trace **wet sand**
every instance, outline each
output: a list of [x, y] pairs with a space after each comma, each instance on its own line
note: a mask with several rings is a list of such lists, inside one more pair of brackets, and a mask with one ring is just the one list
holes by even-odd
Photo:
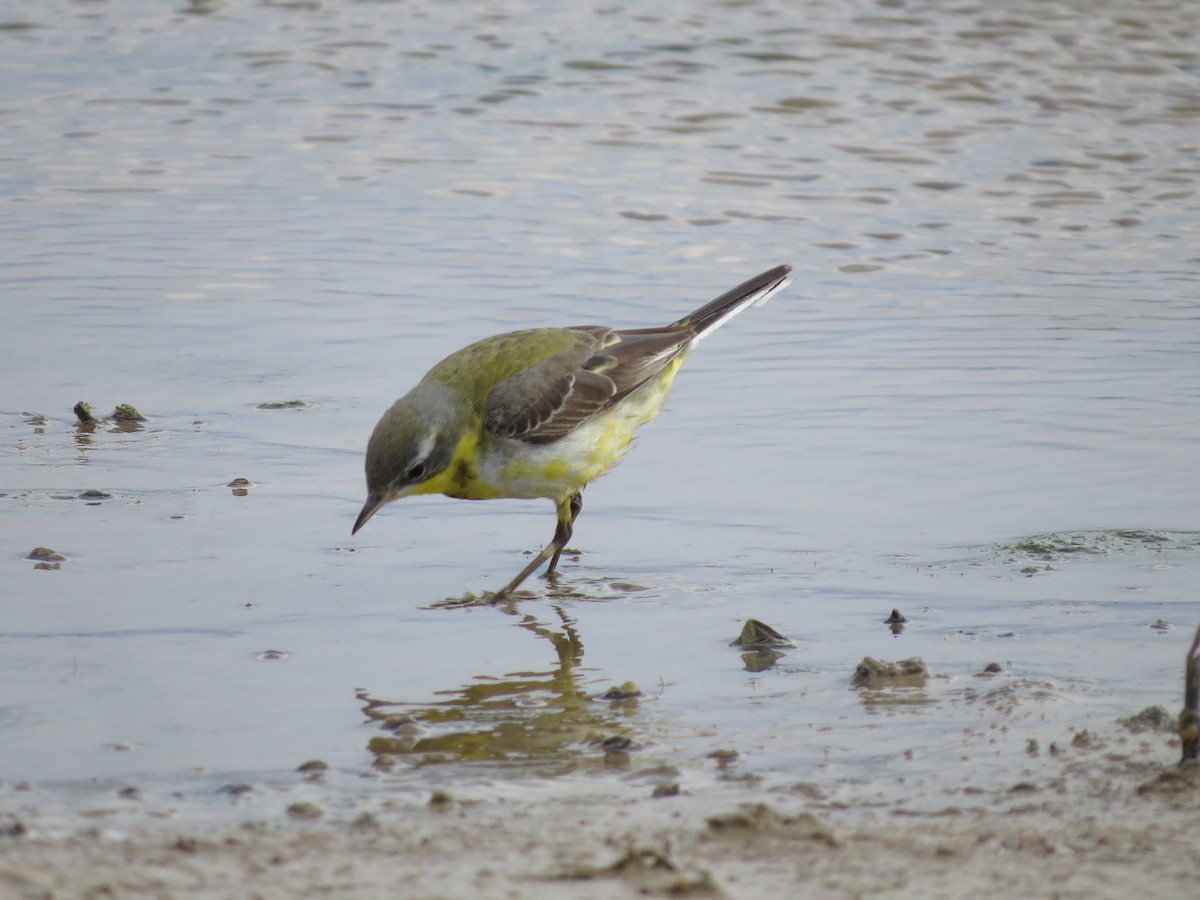
[[200, 827], [145, 821], [124, 833], [106, 827], [104, 809], [95, 809], [56, 835], [8, 816], [0, 846], [0, 894], [15, 898], [133, 897], [624, 897], [636, 895], [754, 897], [903, 895], [929, 897], [1185, 897], [1194, 883], [1196, 817], [1200, 809], [1200, 765], [1177, 766], [1173, 739], [1162, 731], [1134, 735], [1116, 725], [1093, 733], [1052, 755], [1031, 756], [1030, 777], [997, 790], [966, 788], [954, 802], [880, 804], [826, 799], [819, 784], [797, 785], [793, 790], [745, 790], [737, 803], [711, 791], [654, 797], [581, 796], [529, 799], [516, 796], [477, 800], [440, 791], [418, 798], [376, 801], [371, 809], [326, 811], [318, 804], [291, 804], [273, 817]]

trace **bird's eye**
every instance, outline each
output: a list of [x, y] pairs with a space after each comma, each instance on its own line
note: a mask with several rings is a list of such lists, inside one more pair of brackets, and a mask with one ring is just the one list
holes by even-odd
[[411, 483], [417, 482], [423, 479], [428, 468], [424, 462], [417, 462], [410, 467], [405, 474], [405, 480]]

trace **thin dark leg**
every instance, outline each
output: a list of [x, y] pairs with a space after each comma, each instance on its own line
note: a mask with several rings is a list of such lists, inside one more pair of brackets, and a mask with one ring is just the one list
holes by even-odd
[[560, 556], [573, 532], [573, 525], [582, 508], [582, 499], [581, 492], [577, 492], [557, 504], [557, 525], [553, 540], [511, 581], [491, 598], [493, 603], [504, 599], [517, 589], [521, 583], [540, 568], [547, 559], [551, 559], [547, 574], [552, 574]]
[[559, 510], [559, 521], [554, 543], [558, 544], [558, 549], [554, 554], [547, 571], [547, 576], [554, 573], [562, 551], [565, 547], [573, 532], [573, 526], [582, 509], [582, 492], [576, 492], [568, 498], [568, 504], [569, 520], [564, 521], [561, 506]]

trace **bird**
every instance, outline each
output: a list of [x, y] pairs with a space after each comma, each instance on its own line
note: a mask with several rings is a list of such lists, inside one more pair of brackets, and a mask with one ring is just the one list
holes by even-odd
[[621, 460], [637, 429], [658, 414], [684, 357], [705, 337], [747, 307], [761, 304], [790, 282], [791, 266], [778, 265], [740, 284], [686, 316], [662, 327], [623, 329], [597, 325], [524, 329], [491, 336], [466, 346], [434, 365], [419, 383], [387, 409], [369, 437], [365, 459], [367, 498], [351, 530], [354, 535], [385, 505], [408, 496], [438, 494], [460, 499], [547, 498], [554, 502], [557, 519], [553, 538], [511, 581], [488, 598], [494, 603], [508, 598], [549, 559], [546, 576], [553, 576], [582, 508], [582, 490]]

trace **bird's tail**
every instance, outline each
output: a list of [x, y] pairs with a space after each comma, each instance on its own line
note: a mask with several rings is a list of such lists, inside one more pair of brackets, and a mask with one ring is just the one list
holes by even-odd
[[692, 313], [670, 325], [672, 329], [686, 328], [694, 331], [693, 345], [745, 308], [763, 303], [772, 295], [790, 282], [791, 266], [780, 265], [757, 276], [728, 291]]

